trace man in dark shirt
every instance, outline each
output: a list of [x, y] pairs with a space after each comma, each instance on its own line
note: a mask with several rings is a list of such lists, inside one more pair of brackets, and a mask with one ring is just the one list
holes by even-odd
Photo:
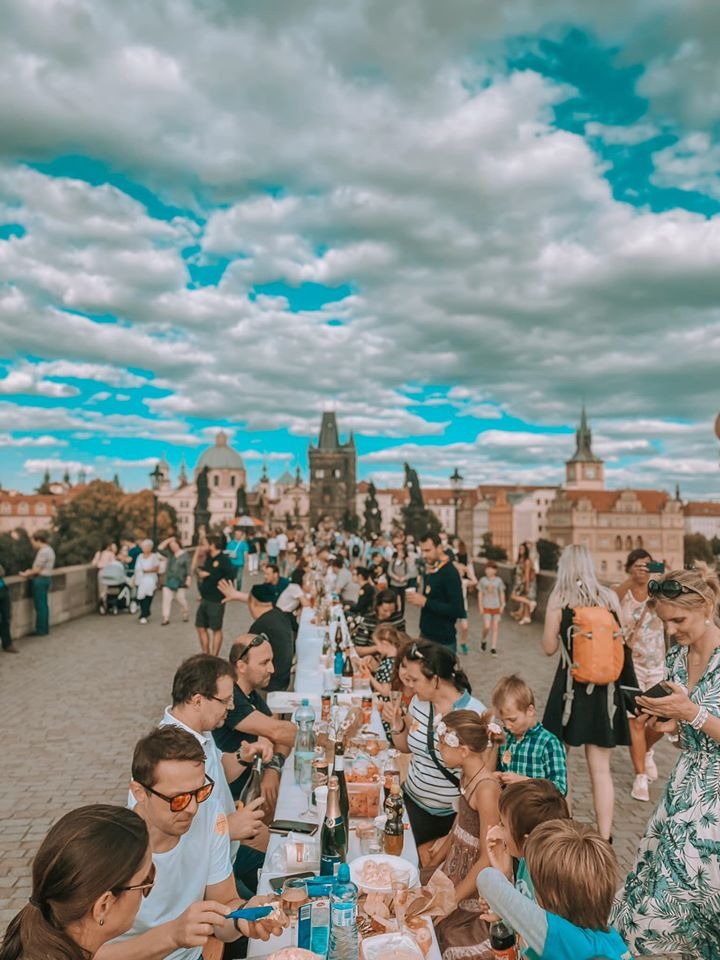
[[[233, 708], [229, 710], [222, 726], [212, 731], [213, 737], [220, 750], [224, 752], [237, 752], [243, 742], [269, 741], [273, 744], [274, 754], [272, 761], [265, 765], [263, 776], [263, 795], [266, 799], [266, 814], [271, 813], [274, 809], [282, 766], [294, 743], [296, 734], [296, 724], [275, 718], [272, 714], [260, 692], [266, 689], [273, 674], [273, 659], [272, 648], [266, 639], [250, 634], [239, 637], [231, 647], [229, 659], [235, 675], [233, 691]], [[249, 774], [244, 774], [229, 785], [233, 796], [237, 800]]]
[[213, 536], [209, 538], [208, 555], [204, 565], [198, 572], [199, 591], [201, 598], [196, 614], [195, 625], [197, 629], [201, 647], [203, 653], [209, 653], [210, 641], [212, 637], [213, 655], [218, 656], [222, 645], [224, 612], [223, 595], [218, 587], [219, 581], [227, 579], [234, 580], [234, 569], [229, 557], [224, 553], [224, 541], [222, 537]]
[[370, 570], [367, 567], [357, 566], [353, 572], [353, 577], [355, 581], [359, 586], [359, 594], [357, 602], [353, 604], [349, 603], [344, 605], [346, 612], [354, 616], [359, 616], [363, 617], [371, 615], [374, 611], [375, 603], [376, 590], [371, 580]]
[[420, 538], [420, 547], [427, 570], [423, 578], [423, 592], [407, 592], [406, 602], [421, 608], [420, 619], [420, 633], [423, 638], [451, 648], [455, 652], [457, 639], [455, 624], [458, 619], [464, 619], [466, 615], [460, 575], [442, 547], [439, 535], [432, 533], [428, 533]]
[[269, 692], [289, 690], [294, 648], [294, 641], [292, 627], [286, 614], [275, 606], [274, 588], [269, 584], [257, 584], [250, 590], [248, 597], [248, 605], [253, 621], [250, 627], [250, 634], [266, 634], [272, 648], [274, 672], [266, 688]]
[[279, 568], [277, 564], [273, 563], [266, 563], [264, 570], [264, 576], [265, 584], [271, 587], [273, 592], [273, 605], [280, 595], [290, 583], [289, 578], [280, 576]]

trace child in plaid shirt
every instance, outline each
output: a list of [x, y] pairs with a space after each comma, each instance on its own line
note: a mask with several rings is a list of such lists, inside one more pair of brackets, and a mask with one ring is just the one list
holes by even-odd
[[563, 746], [557, 737], [545, 729], [538, 719], [533, 692], [526, 682], [516, 674], [500, 679], [493, 692], [492, 701], [496, 714], [507, 733], [506, 744], [498, 753], [498, 777], [503, 785], [531, 778], [543, 778], [551, 781], [563, 795], [567, 795], [568, 788], [566, 754]]

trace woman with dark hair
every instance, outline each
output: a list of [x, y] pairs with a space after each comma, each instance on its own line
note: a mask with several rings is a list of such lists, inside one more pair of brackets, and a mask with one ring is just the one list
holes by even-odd
[[[666, 651], [664, 625], [649, 602], [648, 584], [650, 577], [648, 564], [653, 558], [647, 550], [638, 547], [628, 555], [625, 567], [628, 577], [616, 590], [620, 602], [621, 620], [625, 635], [625, 642], [631, 650], [638, 685], [643, 692], [649, 690], [665, 679], [665, 657]], [[632, 799], [649, 802], [649, 783], [658, 779], [658, 772], [654, 759], [653, 747], [664, 736], [647, 723], [647, 715], [629, 716], [630, 740], [630, 752], [635, 774], [631, 795]]]
[[412, 755], [403, 789], [406, 808], [417, 846], [447, 835], [455, 819], [454, 804], [460, 794], [460, 780], [458, 772], [447, 769], [439, 755], [436, 726], [442, 716], [459, 709], [472, 710], [481, 715], [485, 712], [485, 706], [471, 695], [471, 686], [453, 651], [429, 641], [419, 641], [411, 644], [403, 653], [400, 667], [404, 684], [414, 693], [405, 718], [400, 705], [386, 704], [382, 715], [390, 724], [393, 743], [396, 748]]
[[154, 883], [154, 869], [145, 822], [134, 812], [122, 807], [98, 804], [83, 807], [66, 814], [50, 829], [33, 862], [31, 896], [28, 903], [9, 924], [0, 948], [0, 960], [86, 960], [93, 957], [103, 944], [131, 929], [143, 897], [148, 895]]
[[405, 632], [406, 626], [404, 615], [398, 608], [396, 594], [391, 588], [381, 590], [376, 594], [374, 611], [371, 615], [363, 617], [358, 623], [353, 635], [355, 646], [364, 648], [361, 652], [365, 655], [375, 651], [373, 643], [373, 635], [378, 626], [390, 626], [403, 633]]
[[537, 585], [535, 564], [532, 554], [532, 544], [524, 541], [519, 548], [511, 599], [519, 604], [518, 608], [509, 614], [522, 625], [531, 624], [531, 616], [537, 605]]

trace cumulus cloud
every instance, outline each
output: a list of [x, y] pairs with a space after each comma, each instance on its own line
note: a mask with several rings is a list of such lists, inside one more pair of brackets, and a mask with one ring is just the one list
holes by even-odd
[[[652, 211], [615, 200], [594, 141], [631, 148], [678, 121], [686, 133], [654, 156], [656, 183], [715, 194], [713, 121], [720, 113], [711, 44], [717, 11], [611, 0], [601, 6], [558, 0], [534, 5], [511, 0], [500, 9], [454, 0], [439, 13], [434, 0], [402, 0], [385, 8], [366, 0], [333, 8], [322, 0], [285, 8], [176, 0], [119, 9], [107, 0], [75, 0], [49, 7], [38, 0], [9, 0], [0, 15], [1, 214], [24, 229], [0, 243], [0, 337], [7, 353], [42, 358], [10, 367], [0, 392], [58, 400], [56, 407], [0, 408], [0, 428], [68, 431], [76, 437], [139, 438], [191, 446], [207, 441], [198, 420], [311, 437], [328, 402], [334, 403], [342, 429], [385, 440], [430, 439], [410, 446], [423, 468], [439, 475], [460, 456], [472, 475], [560, 475], [570, 436], [549, 429], [574, 422], [583, 396], [602, 425], [595, 442], [610, 466], [645, 457], [647, 478], [660, 483], [675, 475], [662, 464], [679, 456], [691, 464], [715, 462], [713, 440], [694, 432], [716, 409], [720, 220], [681, 210]], [[530, 70], [508, 70], [505, 44], [517, 35], [562, 37], [570, 25], [591, 30], [627, 64], [647, 63], [639, 88], [649, 99], [648, 115], [628, 128], [588, 116], [584, 136], [558, 129], [553, 110], [574, 91]], [[52, 158], [70, 144], [157, 193], [49, 175], [17, 160]], [[78, 395], [76, 380], [93, 380], [109, 389], [141, 389], [148, 416], [109, 415], [60, 402]], [[318, 309], [297, 309], [293, 301], [308, 284], [342, 288], [347, 295]], [[192, 285], [188, 266], [218, 262], [228, 261], [218, 284]], [[417, 399], [416, 385], [455, 385], [451, 391]], [[499, 421], [477, 437], [477, 420]], [[255, 289], [272, 282], [273, 296]]]
[[58, 447], [67, 445], [67, 441], [56, 437], [52, 435], [26, 436], [16, 436], [6, 433], [0, 433], [0, 447], [46, 447], [51, 446]]
[[52, 472], [67, 471], [73, 473], [84, 471], [88, 474], [92, 474], [96, 471], [93, 463], [84, 463], [80, 461], [57, 459], [59, 458], [50, 458], [48, 459], [29, 459], [25, 460], [23, 467], [26, 472], [30, 474], [34, 474], [43, 473], [47, 470]]

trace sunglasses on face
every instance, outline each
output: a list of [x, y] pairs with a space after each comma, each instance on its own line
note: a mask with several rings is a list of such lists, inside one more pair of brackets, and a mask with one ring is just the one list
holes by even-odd
[[245, 645], [240, 653], [236, 655], [233, 662], [238, 662], [246, 657], [250, 649], [259, 646], [265, 642], [269, 642], [268, 636], [264, 633], [260, 633], [253, 637], [253, 639], [246, 645]]
[[167, 796], [144, 784], [139, 784], [148, 792], [162, 799], [169, 804], [172, 812], [180, 812], [186, 809], [189, 805], [194, 797], [199, 804], [207, 800], [212, 793], [215, 783], [210, 777], [206, 775], [207, 781], [204, 785], [197, 789], [172, 796]]
[[702, 597], [703, 595], [699, 590], [685, 585], [674, 579], [664, 580], [665, 581], [653, 580], [648, 581], [648, 592], [651, 597], [659, 597], [672, 600], [680, 596], [681, 594], [694, 593]]
[[148, 874], [141, 884], [114, 887], [111, 891], [115, 894], [128, 891], [141, 890], [143, 898], [146, 898], [150, 893], [154, 885], [156, 873], [155, 863], [151, 863], [150, 869]]

